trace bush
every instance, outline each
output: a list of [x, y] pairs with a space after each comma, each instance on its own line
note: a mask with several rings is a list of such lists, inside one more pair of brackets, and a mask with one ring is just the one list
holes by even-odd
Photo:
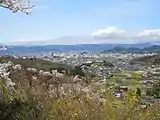
[[71, 75], [75, 76], [78, 75], [84, 77], [85, 75], [85, 73], [83, 72], [81, 67], [79, 66], [75, 66], [73, 70], [71, 70]]
[[137, 88], [136, 93], [136, 95], [140, 97], [141, 95], [141, 89], [139, 88]]
[[24, 120], [28, 119], [33, 120], [39, 120], [40, 114], [41, 114], [41, 110], [38, 108], [37, 107], [37, 103], [33, 102], [31, 102], [31, 103], [27, 101], [23, 102], [22, 100], [18, 99], [14, 98], [16, 99], [5, 101], [2, 99], [0, 101], [0, 120]]
[[158, 84], [152, 85], [154, 86], [150, 89], [147, 89], [146, 94], [148, 96], [154, 96], [156, 98], [160, 98], [160, 81]]

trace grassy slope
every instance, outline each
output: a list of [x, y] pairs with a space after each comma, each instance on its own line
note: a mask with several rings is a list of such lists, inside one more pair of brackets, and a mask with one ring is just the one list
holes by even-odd
[[15, 64], [19, 64], [25, 67], [26, 68], [37, 68], [35, 69], [40, 70], [42, 69], [48, 71], [51, 69], [60, 69], [71, 70], [72, 68], [71, 66], [63, 64], [61, 64], [53, 62], [40, 59], [37, 59], [33, 61], [34, 60], [26, 59], [27, 60], [13, 58], [11, 57], [0, 57], [0, 63], [5, 63], [3, 62], [11, 61]]
[[130, 61], [130, 64], [156, 64], [154, 65], [160, 64], [160, 54], [156, 54], [158, 55], [149, 56], [139, 57], [135, 58]]

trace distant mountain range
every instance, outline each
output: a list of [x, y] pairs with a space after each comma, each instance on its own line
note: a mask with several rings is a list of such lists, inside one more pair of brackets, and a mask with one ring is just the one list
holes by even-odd
[[102, 51], [102, 53], [112, 52], [113, 53], [160, 53], [160, 45], [155, 45], [151, 46], [142, 48], [132, 47], [127, 48], [125, 47], [117, 46], [111, 49]]
[[36, 46], [20, 46], [10, 45], [6, 46], [0, 45], [0, 53], [3, 54], [17, 54], [32, 53], [49, 52], [57, 52], [64, 51], [68, 52], [69, 51], [81, 51], [89, 52], [87, 51], [94, 52], [145, 52], [159, 52], [160, 50], [160, 46], [158, 45], [147, 43], [140, 43], [136, 44], [88, 44], [70, 45], [54, 45]]

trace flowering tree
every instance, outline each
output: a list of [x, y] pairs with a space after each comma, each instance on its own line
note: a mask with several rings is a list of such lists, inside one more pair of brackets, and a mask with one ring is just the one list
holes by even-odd
[[15, 13], [19, 11], [20, 11], [26, 14], [30, 14], [31, 13], [31, 9], [35, 6], [33, 5], [31, 5], [30, 0], [0, 0], [0, 7], [2, 7], [10, 10], [14, 13]]

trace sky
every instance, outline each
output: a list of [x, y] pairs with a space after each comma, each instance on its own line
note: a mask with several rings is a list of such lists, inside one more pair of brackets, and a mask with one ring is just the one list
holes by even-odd
[[81, 44], [114, 43], [126, 43], [149, 42], [160, 41], [160, 17], [159, 13], [160, 9], [160, 0], [32, 0], [32, 3], [36, 5], [32, 10], [32, 15], [26, 15], [19, 12], [14, 14], [9, 10], [0, 7], [0, 21], [1, 19], [0, 26], [0, 43], [11, 44]]

